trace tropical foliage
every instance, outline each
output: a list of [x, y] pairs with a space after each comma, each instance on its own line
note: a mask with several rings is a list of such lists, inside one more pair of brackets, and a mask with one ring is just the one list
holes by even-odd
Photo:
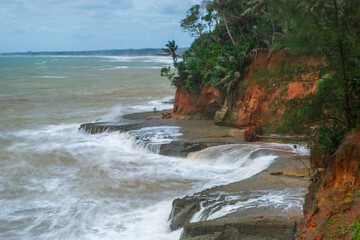
[[[260, 48], [269, 49], [269, 58], [275, 49], [284, 49], [293, 54], [319, 56], [324, 59], [324, 65], [320, 72], [317, 93], [295, 103], [293, 107], [288, 109], [285, 115], [287, 127], [301, 130], [303, 126], [322, 126], [320, 133], [325, 136], [319, 138], [325, 147], [334, 147], [346, 132], [350, 131], [360, 125], [360, 1], [355, 0], [211, 0], [190, 8], [181, 22], [181, 27], [196, 39], [185, 53], [181, 62], [177, 62], [176, 53], [172, 53], [175, 71], [168, 68], [162, 70], [162, 75], [168, 77], [174, 85], [180, 86], [187, 91], [198, 91], [207, 85], [220, 90], [224, 101], [228, 99], [230, 103], [235, 92], [242, 88], [242, 75], [246, 62], [247, 56]], [[329, 136], [333, 139], [325, 139]]]

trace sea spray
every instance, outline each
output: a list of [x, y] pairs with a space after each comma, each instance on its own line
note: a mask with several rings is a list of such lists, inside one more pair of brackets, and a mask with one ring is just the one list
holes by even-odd
[[174, 96], [174, 90], [166, 80], [160, 78], [157, 68], [171, 64], [171, 58], [143, 57], [145, 58], [83, 57], [66, 56], [68, 57], [0, 57], [1, 70], [0, 92], [0, 205], [6, 207], [0, 208], [0, 239], [156, 239], [165, 240], [178, 239], [181, 232], [171, 232], [168, 227], [168, 217], [173, 199], [194, 193], [208, 187], [244, 179], [265, 168], [277, 154], [276, 151], [261, 156], [255, 153], [248, 158], [245, 152], [242, 153], [244, 157], [235, 162], [214, 156], [206, 159], [182, 158], [169, 157], [156, 154], [159, 144], [171, 141], [180, 136], [181, 130], [176, 126], [145, 129], [126, 133], [106, 132], [99, 134], [90, 134], [78, 130], [81, 123], [97, 121], [124, 121], [120, 115], [147, 110], [171, 108], [169, 101]]

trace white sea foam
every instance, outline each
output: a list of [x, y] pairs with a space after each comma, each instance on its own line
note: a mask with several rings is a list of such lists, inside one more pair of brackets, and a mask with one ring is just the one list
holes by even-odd
[[203, 165], [208, 165], [212, 168], [215, 167], [224, 171], [228, 173], [225, 179], [224, 176], [220, 175], [217, 180], [223, 184], [228, 183], [232, 181], [239, 181], [250, 177], [266, 169], [277, 157], [276, 153], [267, 153], [263, 155], [253, 156], [254, 153], [260, 153], [263, 149], [259, 147], [253, 145], [245, 144], [233, 144], [229, 145], [223, 145], [207, 148], [198, 152], [190, 153], [187, 158], [192, 162], [197, 163]]
[[[18, 61], [13, 73], [18, 80], [9, 77], [4, 84], [6, 95], [0, 95], [0, 102], [9, 103], [0, 109], [2, 120], [0, 127], [0, 206], [7, 206], [0, 209], [0, 239], [141, 239], [178, 239], [180, 232], [169, 232], [167, 218], [170, 212], [172, 200], [215, 185], [228, 183], [249, 177], [266, 168], [276, 157], [278, 151], [293, 151], [290, 146], [267, 146], [274, 149], [270, 154], [257, 154], [256, 149], [251, 146], [246, 145], [250, 154], [240, 147], [224, 150], [224, 156], [213, 154], [203, 158], [181, 158], [162, 156], [147, 146], [157, 146], [180, 136], [181, 130], [175, 126], [146, 128], [128, 133], [108, 132], [93, 135], [78, 130], [80, 123], [97, 119], [101, 121], [123, 121], [120, 115], [136, 112], [158, 110], [172, 108], [172, 103], [163, 103], [173, 99], [171, 87], [157, 79], [156, 71], [148, 71], [151, 76], [145, 79], [138, 79], [138, 75], [122, 77], [120, 69], [115, 75], [112, 71], [93, 72], [101, 68], [114, 68], [124, 66], [134, 67], [155, 68], [172, 64], [171, 58], [157, 57], [107, 57], [71, 56], [48, 56], [13, 59]], [[42, 81], [39, 89], [39, 77], [52, 78], [63, 77], [65, 71], [73, 81]], [[46, 58], [46, 71], [40, 68], [41, 62]], [[112, 91], [115, 86], [121, 86], [121, 91]], [[145, 81], [149, 89], [142, 91]], [[43, 87], [50, 91], [44, 94]], [[160, 96], [151, 96], [156, 92]], [[84, 71], [87, 67], [92, 70]], [[24, 61], [30, 62], [24, 65]]]
[[173, 108], [173, 104], [171, 101], [173, 98], [173, 96], [170, 96], [159, 99], [153, 100], [152, 100], [140, 105], [135, 105], [130, 107], [131, 111], [136, 112], [140, 112], [151, 111], [155, 110], [158, 111], [162, 110], [171, 109]]
[[178, 240], [181, 234], [181, 230], [171, 232], [167, 221], [169, 214], [171, 210], [171, 201], [162, 201], [152, 206], [125, 214], [121, 214], [118, 218], [118, 222], [122, 223], [127, 222], [126, 227], [122, 233], [115, 232], [113, 236], [115, 237], [117, 235], [118, 239], [131, 239], [154, 240], [154, 239], [161, 240]]
[[[188, 158], [193, 161], [220, 167], [224, 169], [231, 167], [237, 170], [228, 173], [228, 177], [233, 181], [239, 181], [250, 177], [266, 169], [277, 156], [278, 151], [284, 152], [288, 151], [297, 154], [307, 154], [307, 150], [306, 146], [298, 146], [295, 150], [292, 144], [286, 144], [261, 143], [257, 144], [238, 144], [224, 145], [208, 148], [201, 151], [189, 154]], [[299, 209], [302, 207], [304, 191], [294, 191], [287, 189], [280, 191], [257, 191], [250, 193], [215, 193], [213, 197], [201, 203], [201, 210], [194, 215], [191, 221], [194, 222], [213, 219], [221, 217], [233, 212], [251, 208], [271, 206], [285, 212], [291, 208]], [[220, 181], [227, 181], [222, 179], [220, 176]]]
[[200, 203], [201, 209], [192, 217], [191, 222], [195, 222], [209, 220], [218, 218], [234, 212], [240, 212], [247, 209], [256, 208], [269, 207], [277, 209], [277, 211], [286, 213], [292, 209], [294, 210], [301, 211], [305, 192], [305, 188], [300, 190], [285, 189], [283, 190], [265, 190], [246, 192], [229, 193], [219, 192], [215, 192], [212, 197], [210, 196], [208, 200]]
[[38, 76], [38, 78], [53, 79], [64, 79], [68, 77], [64, 76]]
[[128, 133], [133, 136], [137, 139], [136, 143], [144, 146], [145, 148], [150, 150], [156, 153], [159, 153], [161, 145], [169, 143], [182, 135], [179, 131], [180, 131], [180, 127], [176, 126], [157, 126], [153, 127], [149, 127], [141, 128], [137, 130], [133, 130]]
[[112, 62], [134, 62], [153, 63], [161, 63], [168, 64], [168, 65], [173, 63], [173, 61], [171, 57], [161, 56], [103, 56], [101, 57], [109, 60], [105, 60], [103, 61]]
[[131, 67], [129, 66], [116, 66], [118, 67], [113, 67], [103, 68], [97, 69], [100, 71], [108, 71], [113, 70], [124, 69], [128, 69]]
[[[96, 119], [97, 122], [112, 122], [121, 121], [122, 119], [122, 115], [132, 113], [142, 112], [159, 111], [168, 109], [172, 109], [173, 105], [172, 101], [173, 97], [174, 96], [168, 96], [160, 99], [151, 100], [147, 101], [142, 97], [136, 99], [140, 102], [138, 103], [140, 104], [129, 105], [117, 104], [113, 106], [104, 114]], [[119, 98], [117, 99], [121, 100], [124, 98]], [[139, 100], [141, 100], [144, 99], [144, 101], [139, 101]]]
[[305, 144], [291, 144], [273, 143], [266, 143], [264, 146], [269, 149], [276, 149], [280, 151], [287, 151], [295, 153], [300, 156], [308, 156], [310, 155], [310, 151], [307, 145]]
[[[106, 133], [90, 135], [78, 130], [78, 124], [63, 124], [6, 133], [8, 137], [13, 136], [17, 140], [5, 149], [6, 153], [21, 161], [16, 162], [9, 159], [6, 171], [2, 175], [5, 179], [2, 188], [11, 189], [6, 198], [0, 198], [0, 204], [9, 207], [13, 211], [0, 210], [0, 219], [7, 224], [11, 224], [18, 219], [30, 218], [25, 225], [19, 224], [22, 233], [27, 235], [36, 230], [38, 239], [83, 239], [178, 239], [181, 232], [169, 232], [167, 218], [171, 208], [171, 200], [178, 196], [178, 191], [183, 195], [208, 187], [245, 179], [267, 168], [276, 157], [275, 155], [252, 157], [251, 153], [258, 149], [250, 145], [227, 145], [208, 149], [197, 155], [186, 159], [162, 156], [147, 150], [143, 147], [145, 143], [161, 143], [170, 141], [179, 134], [179, 128], [174, 126], [162, 127], [149, 127], [126, 133]], [[214, 218], [233, 211], [243, 203], [239, 202], [227, 207], [209, 216]], [[9, 171], [9, 167], [18, 169], [16, 173]], [[14, 234], [11, 229], [2, 234]], [[45, 226], [46, 232], [37, 231]], [[271, 198], [270, 194], [263, 202]], [[14, 194], [18, 196], [13, 202]], [[14, 216], [14, 211], [19, 213]], [[237, 159], [231, 159], [237, 155]]]

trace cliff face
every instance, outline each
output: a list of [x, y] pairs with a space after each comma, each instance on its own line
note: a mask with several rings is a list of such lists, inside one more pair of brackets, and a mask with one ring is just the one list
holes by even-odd
[[310, 239], [360, 239], [360, 238], [352, 238], [353, 234], [360, 226], [357, 221], [360, 217], [360, 174], [359, 170], [360, 158], [360, 128], [346, 136], [339, 148], [333, 157], [333, 162], [331, 168], [319, 179], [317, 183], [310, 185], [309, 192], [306, 197], [304, 208], [304, 219], [301, 227], [302, 229], [301, 240]]
[[270, 58], [268, 51], [260, 51], [249, 59], [250, 63], [245, 71], [242, 85], [246, 87], [244, 91], [239, 90], [239, 94], [228, 116], [224, 121], [239, 126], [255, 126], [263, 123], [265, 119], [271, 119], [272, 123], [275, 120], [279, 121], [283, 110], [282, 105], [288, 101], [298, 98], [302, 98], [316, 90], [317, 76], [316, 68], [319, 64], [319, 61], [310, 57], [304, 57], [300, 58], [288, 54], [284, 51], [274, 51]]
[[[302, 98], [310, 93], [314, 92], [316, 88], [318, 70], [316, 68], [320, 65], [321, 61], [311, 57], [298, 57], [288, 54], [284, 51], [274, 51], [270, 57], [268, 50], [259, 50], [247, 59], [247, 67], [242, 74], [242, 80], [239, 85], [238, 89], [234, 89], [236, 96], [230, 107], [227, 103], [222, 103], [222, 109], [216, 115], [216, 121], [220, 124], [236, 126], [240, 127], [255, 126], [259, 125], [263, 123], [273, 125], [279, 123], [286, 102], [297, 98]], [[186, 94], [178, 87], [176, 94], [175, 101], [174, 112], [179, 115], [183, 114], [187, 115], [195, 113], [197, 110], [214, 113], [214, 110], [220, 108], [220, 101], [219, 92], [210, 88], [205, 88], [198, 94]], [[264, 122], [269, 118], [272, 122]]]
[[200, 93], [188, 93], [184, 91], [181, 87], [178, 87], [175, 94], [175, 98], [173, 112], [175, 116], [179, 117], [193, 116], [203, 118], [207, 118], [212, 119], [217, 111], [220, 109], [220, 94], [218, 90], [213, 89], [209, 87], [203, 88]]

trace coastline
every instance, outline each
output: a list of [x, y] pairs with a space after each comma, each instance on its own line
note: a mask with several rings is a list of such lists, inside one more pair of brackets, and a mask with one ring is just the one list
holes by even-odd
[[[296, 239], [300, 232], [299, 223], [303, 216], [301, 207], [309, 183], [306, 176], [308, 171], [304, 167], [303, 162], [309, 163], [309, 156], [301, 156], [293, 151], [290, 144], [281, 144], [282, 140], [290, 141], [294, 139], [277, 137], [274, 141], [267, 140], [256, 143], [245, 143], [243, 136], [243, 130], [236, 128], [215, 125], [213, 120], [187, 120], [176, 118], [162, 118], [163, 114], [168, 114], [172, 110], [165, 110], [154, 112], [146, 112], [123, 115], [121, 123], [93, 123], [83, 124], [79, 128], [92, 134], [109, 131], [127, 132], [145, 127], [166, 126], [175, 126], [180, 127], [182, 135], [169, 143], [161, 144], [158, 153], [162, 155], [171, 156], [185, 157], [190, 153], [199, 151], [211, 147], [235, 144], [263, 144], [269, 149], [273, 148], [280, 153], [269, 166], [263, 171], [243, 180], [224, 185], [220, 184], [214, 187], [204, 189], [189, 196], [173, 200], [173, 208], [169, 218], [169, 225], [172, 230], [183, 228], [183, 233], [180, 239], [186, 240], [215, 239]], [[217, 218], [194, 221], [195, 216], [205, 206], [213, 205], [219, 208], [226, 206], [236, 206], [255, 196], [259, 199], [259, 204], [246, 209], [236, 208]], [[286, 208], [282, 205], [276, 206], [276, 198], [281, 196], [286, 203], [287, 198], [297, 203], [290, 202]], [[264, 196], [268, 197], [275, 205], [261, 205], [261, 200]], [[238, 200], [228, 201], [229, 197]], [[211, 212], [214, 209], [206, 209]]]

